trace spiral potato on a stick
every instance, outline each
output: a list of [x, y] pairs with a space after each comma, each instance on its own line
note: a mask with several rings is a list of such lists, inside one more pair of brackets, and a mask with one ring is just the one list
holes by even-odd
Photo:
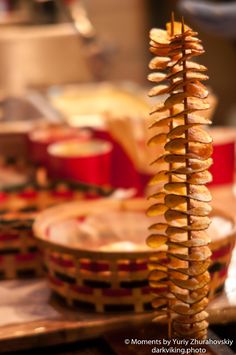
[[150, 272], [149, 281], [154, 293], [153, 307], [157, 310], [157, 317], [167, 318], [168, 324], [168, 334], [178, 336], [202, 339], [206, 337], [208, 325], [206, 307], [208, 303], [208, 294], [210, 277], [208, 271], [211, 253], [208, 245], [210, 240], [206, 231], [210, 223], [209, 217], [211, 196], [205, 185], [212, 180], [208, 169], [212, 163], [211, 155], [212, 151], [212, 138], [204, 129], [204, 125], [212, 123], [202, 115], [201, 111], [210, 108], [207, 99], [208, 93], [207, 89], [201, 82], [208, 79], [206, 72], [207, 68], [191, 60], [193, 57], [201, 55], [204, 51], [201, 42], [197, 37], [197, 33], [182, 23], [173, 20], [167, 24], [167, 30], [152, 29], [150, 33], [150, 50], [155, 56], [150, 62], [149, 66], [153, 71], [148, 78], [155, 85], [150, 91], [148, 95], [166, 97], [152, 109], [153, 121], [151, 128], [154, 133], [148, 144], [153, 145], [162, 145], [164, 153], [151, 163], [157, 167], [157, 172], [151, 180], [150, 185], [156, 186], [156, 192], [150, 197], [155, 203], [148, 208], [147, 214], [152, 217], [163, 215], [163, 221], [155, 223], [150, 226], [151, 235], [147, 239], [147, 243], [150, 247], [155, 249], [149, 263]]

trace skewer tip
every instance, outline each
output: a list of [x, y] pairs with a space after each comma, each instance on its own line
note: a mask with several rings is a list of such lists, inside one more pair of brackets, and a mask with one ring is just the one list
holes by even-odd
[[173, 10], [171, 13], [171, 34], [173, 37], [174, 33], [174, 29], [175, 15]]
[[184, 33], [185, 29], [185, 24], [183, 15], [181, 19], [182, 27], [182, 33]]

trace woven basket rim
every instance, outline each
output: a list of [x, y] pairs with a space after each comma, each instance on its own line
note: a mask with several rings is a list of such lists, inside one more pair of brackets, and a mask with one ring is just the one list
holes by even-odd
[[[50, 226], [60, 220], [71, 218], [77, 218], [81, 215], [91, 214], [91, 212], [100, 214], [104, 207], [104, 212], [112, 209], [115, 210], [120, 210], [145, 211], [149, 203], [143, 198], [137, 198], [125, 200], [120, 200], [108, 198], [103, 199], [86, 201], [77, 201], [65, 203], [46, 209], [37, 216], [33, 225], [34, 236], [39, 244], [44, 248], [50, 248], [66, 254], [72, 254], [81, 258], [91, 257], [92, 256], [97, 259], [104, 258], [110, 259], [114, 258], [125, 259], [128, 255], [130, 259], [147, 258], [156, 251], [151, 250], [137, 251], [113, 251], [100, 251], [89, 249], [83, 249], [80, 247], [70, 247], [69, 245], [61, 244], [55, 241], [51, 241], [46, 239], [45, 233]], [[215, 216], [217, 215], [231, 221], [232, 225], [232, 231], [223, 238], [216, 241], [218, 242], [225, 238], [229, 239], [233, 238], [236, 239], [236, 224], [234, 218], [227, 213], [218, 209], [213, 208], [213, 209], [210, 215]]]

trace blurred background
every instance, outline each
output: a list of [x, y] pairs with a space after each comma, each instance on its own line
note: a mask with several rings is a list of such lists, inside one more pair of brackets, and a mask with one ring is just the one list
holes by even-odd
[[[106, 62], [106, 69], [99, 77], [111, 80], [131, 80], [146, 85], [147, 64], [149, 59], [148, 48], [148, 30], [154, 26], [162, 27], [169, 18], [172, 10], [179, 16], [178, 0], [130, 0], [126, 2], [118, 2], [114, 0], [85, 0], [81, 1], [65, 0], [28, 0], [0, 0], [0, 81], [1, 89], [10, 94], [21, 93], [26, 87], [34, 85], [46, 85], [88, 81], [91, 80], [91, 73], [84, 59], [93, 56], [98, 56], [97, 51], [103, 50]], [[236, 52], [234, 39], [223, 38], [217, 33], [209, 33], [195, 24], [204, 43], [206, 54], [201, 59], [209, 69], [210, 79], [209, 83], [217, 95], [219, 103], [214, 119], [215, 124], [235, 124], [235, 65]], [[99, 48], [93, 48], [88, 38], [95, 34], [99, 43]], [[186, 16], [186, 22], [192, 25], [192, 16]], [[77, 25], [73, 26], [72, 21], [77, 21]]]
[[[147, 80], [148, 64], [151, 57], [148, 48], [148, 34], [151, 27], [164, 27], [173, 10], [178, 20], [184, 14], [186, 23], [198, 31], [205, 48], [205, 54], [198, 60], [209, 68], [209, 82], [211, 109], [206, 115], [213, 120], [213, 126], [220, 126], [220, 133], [216, 130], [216, 143], [221, 140], [234, 147], [235, 137], [236, 112], [235, 81], [236, 33], [227, 32], [236, 13], [235, 2], [229, 2], [182, 0], [130, 0], [126, 2], [107, 0], [0, 0], [0, 91], [1, 95], [0, 128], [0, 153], [7, 159], [22, 158], [39, 166], [47, 167], [50, 176], [58, 178], [70, 178], [85, 182], [96, 183], [101, 180], [88, 179], [79, 169], [89, 171], [73, 159], [85, 154], [93, 156], [94, 152], [105, 155], [100, 141], [95, 144], [78, 147], [77, 143], [49, 148], [50, 143], [67, 138], [68, 134], [62, 133], [57, 126], [65, 127], [82, 132], [83, 139], [95, 139], [108, 141], [111, 145], [112, 157], [110, 164], [110, 178], [104, 179], [105, 183], [114, 187], [136, 187], [139, 191], [146, 183], [148, 178], [153, 172], [148, 165], [156, 151], [148, 150], [145, 144], [149, 137], [148, 126], [150, 122], [148, 112], [152, 101], [146, 96], [150, 85]], [[73, 160], [71, 165], [78, 167], [78, 174], [67, 173], [68, 169], [60, 159]], [[232, 151], [228, 156], [233, 170], [234, 163]], [[74, 138], [75, 131], [69, 133], [69, 138]], [[41, 147], [34, 148], [40, 141]], [[100, 173], [93, 172], [88, 174], [99, 175]], [[229, 12], [232, 18], [228, 21]], [[222, 126], [230, 126], [223, 130]]]

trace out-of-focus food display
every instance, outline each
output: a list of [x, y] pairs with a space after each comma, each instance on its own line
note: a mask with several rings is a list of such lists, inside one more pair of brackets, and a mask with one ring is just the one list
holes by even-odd
[[[36, 220], [34, 230], [44, 256], [51, 290], [66, 300], [69, 305], [80, 306], [99, 312], [130, 311], [140, 312], [144, 310], [151, 310], [151, 303], [154, 292], [158, 298], [162, 295], [159, 291], [148, 285], [148, 258], [154, 253], [145, 245], [144, 236], [150, 221], [144, 214], [147, 205], [147, 201], [139, 199], [121, 201], [100, 199], [99, 201], [89, 201], [81, 203], [71, 203], [49, 209], [41, 213]], [[222, 293], [235, 241], [235, 229], [233, 220], [220, 211], [214, 211], [212, 215], [212, 223], [209, 229], [209, 234], [212, 239], [211, 246], [213, 256], [210, 268], [212, 279], [210, 286], [211, 299]]]
[[42, 276], [42, 263], [41, 256], [38, 250], [36, 241], [33, 236], [32, 227], [33, 222], [39, 211], [43, 210], [47, 207], [56, 205], [67, 201], [76, 200], [84, 200], [88, 198], [97, 198], [101, 195], [106, 195], [109, 191], [102, 190], [60, 180], [56, 182], [46, 182], [42, 185], [28, 181], [24, 184], [1, 187], [0, 199], [0, 279], [22, 278]]
[[48, 160], [48, 154], [47, 149], [50, 144], [57, 142], [64, 141], [70, 139], [76, 139], [79, 141], [84, 141], [89, 139], [90, 135], [89, 130], [76, 129], [63, 125], [52, 125], [44, 124], [44, 126], [36, 127], [29, 133], [29, 142], [30, 156], [32, 161], [36, 163], [43, 164], [47, 164]]
[[[115, 154], [116, 161], [112, 170], [116, 170], [115, 164], [119, 164], [121, 168], [119, 172], [116, 171], [117, 180], [119, 179], [121, 186], [128, 187], [133, 186], [139, 190], [143, 191], [149, 177], [155, 169], [149, 164], [151, 159], [155, 157], [157, 153], [157, 149], [161, 154], [161, 147], [157, 147], [147, 149], [146, 143], [151, 137], [151, 132], [148, 127], [152, 124], [148, 112], [148, 108], [153, 101], [152, 97], [147, 101], [145, 89], [131, 83], [98, 83], [100, 84], [80, 85], [72, 85], [48, 88], [47, 96], [52, 106], [60, 112], [68, 124], [72, 126], [87, 127], [92, 127], [94, 134], [100, 138], [108, 138], [117, 144], [122, 151], [126, 155], [125, 162], [119, 153]], [[212, 104], [212, 108], [202, 113], [207, 119], [212, 117], [216, 106], [217, 100], [214, 94], [209, 95]], [[129, 171], [126, 178], [126, 186], [121, 171], [126, 169], [128, 165]], [[115, 186], [119, 186], [115, 178], [112, 179]], [[129, 186], [127, 180], [130, 179]], [[90, 103], [92, 99], [93, 104]]]
[[111, 181], [110, 177], [111, 173], [112, 145], [108, 142], [103, 140], [93, 139], [83, 141], [76, 139], [72, 140], [69, 140], [53, 144], [48, 147], [50, 173], [55, 177], [65, 178], [66, 179], [80, 181], [80, 182], [94, 184], [99, 186], [104, 185], [110, 185]]

